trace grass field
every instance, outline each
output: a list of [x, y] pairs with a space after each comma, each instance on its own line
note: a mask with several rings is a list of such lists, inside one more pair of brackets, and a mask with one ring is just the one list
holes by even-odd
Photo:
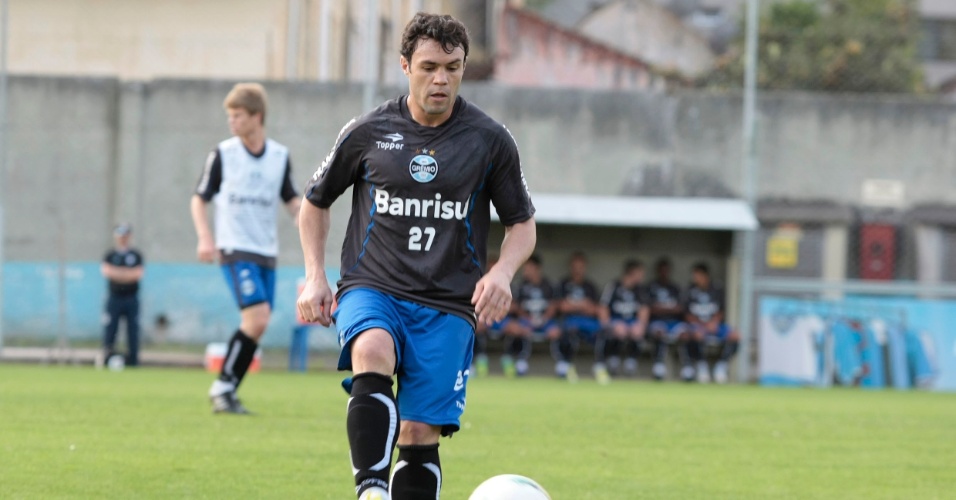
[[[603, 387], [586, 380], [573, 386], [546, 378], [521, 380], [489, 378], [471, 381], [462, 432], [441, 444], [444, 475], [443, 499], [464, 499], [481, 480], [499, 473], [521, 473], [540, 481], [556, 500], [666, 498], [951, 498], [956, 497], [956, 394], [880, 391], [770, 389], [746, 386], [705, 386], [622, 381]], [[260, 414], [252, 417], [211, 416], [204, 394], [212, 377], [198, 370], [146, 369], [111, 372], [88, 368], [0, 365], [0, 498], [299, 498], [344, 499], [353, 498], [344, 427], [346, 396], [338, 386], [340, 374], [266, 372], [250, 376], [241, 392], [246, 405]]]

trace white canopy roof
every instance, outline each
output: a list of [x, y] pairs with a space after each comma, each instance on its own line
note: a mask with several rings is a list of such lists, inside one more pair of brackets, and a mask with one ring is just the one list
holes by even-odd
[[[534, 219], [539, 223], [578, 225], [720, 230], [755, 230], [759, 225], [752, 209], [741, 199], [656, 197], [589, 196], [585, 195], [532, 193], [532, 199], [537, 211]], [[492, 216], [497, 220], [497, 215], [492, 209]]]

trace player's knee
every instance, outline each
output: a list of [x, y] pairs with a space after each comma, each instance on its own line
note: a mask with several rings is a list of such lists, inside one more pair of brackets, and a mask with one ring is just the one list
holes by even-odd
[[438, 443], [441, 432], [441, 427], [420, 422], [403, 420], [400, 427], [398, 443], [402, 445], [426, 445]]
[[386, 331], [379, 329], [373, 329], [362, 333], [353, 341], [350, 348], [353, 371], [357, 373], [362, 372], [373, 372], [390, 375], [394, 372], [396, 360], [394, 346], [391, 336]]

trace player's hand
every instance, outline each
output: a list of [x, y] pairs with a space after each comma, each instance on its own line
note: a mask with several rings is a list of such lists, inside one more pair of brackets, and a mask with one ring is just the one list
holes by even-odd
[[504, 319], [510, 309], [512, 298], [510, 283], [510, 277], [500, 272], [496, 272], [494, 267], [477, 282], [471, 302], [475, 307], [479, 322], [489, 326]]
[[216, 251], [214, 242], [210, 239], [200, 239], [200, 240], [197, 246], [197, 257], [200, 262], [211, 263], [215, 261]]
[[317, 322], [323, 326], [329, 326], [331, 323], [331, 316], [333, 308], [334, 298], [333, 294], [326, 280], [323, 278], [318, 280], [305, 282], [306, 283], [297, 301], [297, 308], [301, 317], [304, 321], [312, 323]]

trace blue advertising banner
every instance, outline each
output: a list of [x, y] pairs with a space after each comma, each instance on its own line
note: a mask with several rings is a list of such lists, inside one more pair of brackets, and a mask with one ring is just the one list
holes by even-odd
[[850, 296], [840, 301], [798, 299], [785, 297], [764, 296], [759, 303], [759, 380], [762, 385], [821, 386], [837, 385], [870, 388], [894, 387], [898, 389], [919, 388], [935, 390], [956, 390], [956, 301], [901, 298]]

